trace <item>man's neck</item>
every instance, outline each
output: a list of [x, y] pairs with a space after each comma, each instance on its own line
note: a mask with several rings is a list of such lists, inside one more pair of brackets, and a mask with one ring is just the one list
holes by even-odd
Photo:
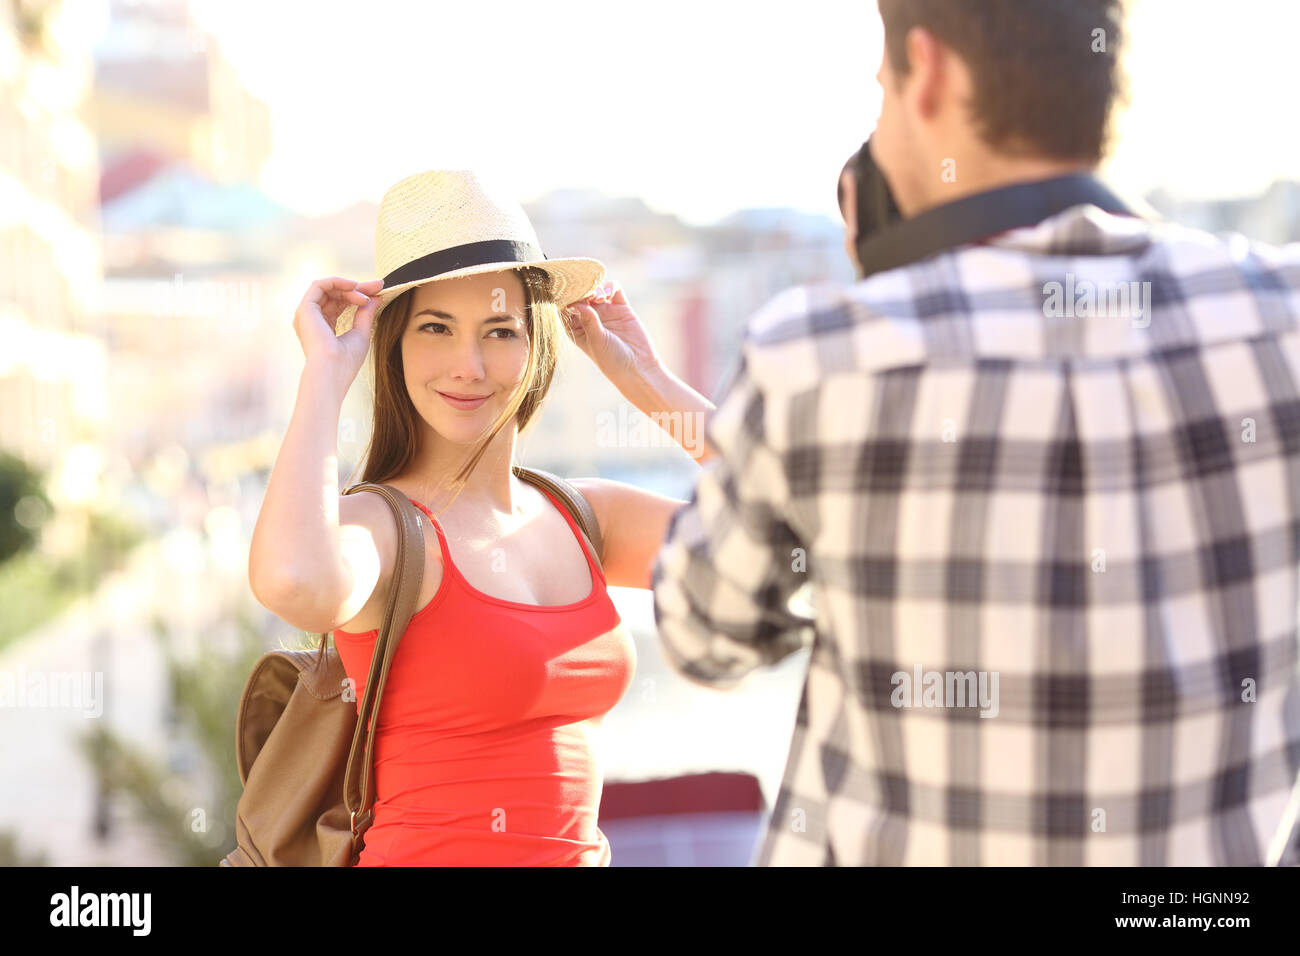
[[1085, 162], [1045, 160], [1020, 160], [1012, 162], [1002, 161], [986, 166], [971, 163], [959, 170], [954, 182], [940, 182], [924, 196], [910, 205], [899, 199], [899, 208], [904, 218], [910, 218], [935, 207], [969, 196], [1021, 183], [1045, 180], [1078, 173], [1096, 173], [1096, 166]]

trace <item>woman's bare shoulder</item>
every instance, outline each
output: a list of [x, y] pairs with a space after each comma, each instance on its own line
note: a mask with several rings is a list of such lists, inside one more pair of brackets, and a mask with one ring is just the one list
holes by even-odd
[[[355, 568], [370, 560], [379, 562], [371, 593], [358, 613], [342, 629], [351, 633], [363, 633], [380, 627], [395, 571], [399, 529], [389, 503], [380, 494], [359, 491], [339, 497], [340, 540], [345, 552], [352, 551]], [[441, 554], [436, 543], [431, 546], [428, 522], [420, 522], [425, 536], [425, 569], [417, 606], [424, 607], [436, 592], [442, 579]]]
[[346, 525], [357, 525], [383, 538], [392, 538], [395, 545], [396, 525], [391, 506], [383, 497], [372, 492], [356, 491], [351, 494], [340, 494], [338, 507], [339, 523], [341, 528]]

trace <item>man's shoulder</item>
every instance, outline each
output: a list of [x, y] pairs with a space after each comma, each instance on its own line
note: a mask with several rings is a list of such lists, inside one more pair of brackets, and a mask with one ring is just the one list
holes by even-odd
[[[1081, 221], [1072, 221], [1069, 235], [1087, 248], [1073, 249], [1058, 232], [1047, 238], [1026, 231], [954, 249], [855, 281], [823, 281], [784, 288], [753, 314], [745, 330], [744, 354], [752, 373], [770, 389], [801, 393], [839, 372], [874, 373], [939, 362], [991, 359], [1036, 361], [1048, 359], [1137, 357], [1162, 348], [1201, 344], [1268, 331], [1286, 331], [1300, 323], [1300, 243], [1273, 245], [1233, 233], [1216, 234], [1174, 222], [1121, 220], [1096, 210], [1095, 242]], [[1095, 312], [1111, 300], [1110, 286], [1150, 297], [1154, 315], [1135, 322], [1114, 322]], [[1051, 311], [1067, 291], [1075, 300], [1061, 317]], [[1156, 321], [1167, 308], [1178, 312], [1171, 321]], [[1294, 306], [1279, 308], [1278, 296]], [[1251, 301], [1260, 295], [1275, 301]]]
[[743, 352], [752, 374], [771, 387], [794, 393], [812, 387], [829, 375], [850, 371], [878, 371], [902, 364], [913, 364], [923, 357], [923, 338], [904, 270], [895, 270], [854, 282], [824, 281], [793, 286], [776, 294], [752, 315], [745, 329]]
[[909, 293], [905, 267], [852, 282], [829, 280], [802, 284], [785, 289], [776, 294], [754, 313], [746, 329], [746, 338], [758, 345], [774, 346], [804, 335], [826, 335], [841, 331], [847, 323], [835, 321], [835, 314], [854, 312], [869, 316], [906, 318], [911, 312], [906, 306]]

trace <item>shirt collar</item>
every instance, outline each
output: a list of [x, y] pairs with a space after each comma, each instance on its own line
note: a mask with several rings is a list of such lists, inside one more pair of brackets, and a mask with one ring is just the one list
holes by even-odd
[[858, 245], [858, 257], [862, 267], [860, 278], [913, 263], [956, 247], [990, 240], [1003, 233], [1036, 225], [1068, 209], [1081, 206], [1094, 206], [1106, 213], [1140, 218], [1139, 214], [1091, 173], [1076, 173], [1058, 177], [1000, 187], [957, 199], [895, 223], [864, 238]]

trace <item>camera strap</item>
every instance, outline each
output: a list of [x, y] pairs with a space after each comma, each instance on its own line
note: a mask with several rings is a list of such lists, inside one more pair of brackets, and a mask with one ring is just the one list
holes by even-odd
[[1008, 230], [1035, 225], [1047, 218], [1077, 205], [1092, 204], [1106, 212], [1121, 215], [1140, 216], [1110, 189], [1090, 173], [1077, 173], [1053, 178], [1001, 187], [958, 199], [894, 223], [859, 240], [857, 250], [862, 270], [860, 278], [913, 263], [950, 249], [984, 240]]

